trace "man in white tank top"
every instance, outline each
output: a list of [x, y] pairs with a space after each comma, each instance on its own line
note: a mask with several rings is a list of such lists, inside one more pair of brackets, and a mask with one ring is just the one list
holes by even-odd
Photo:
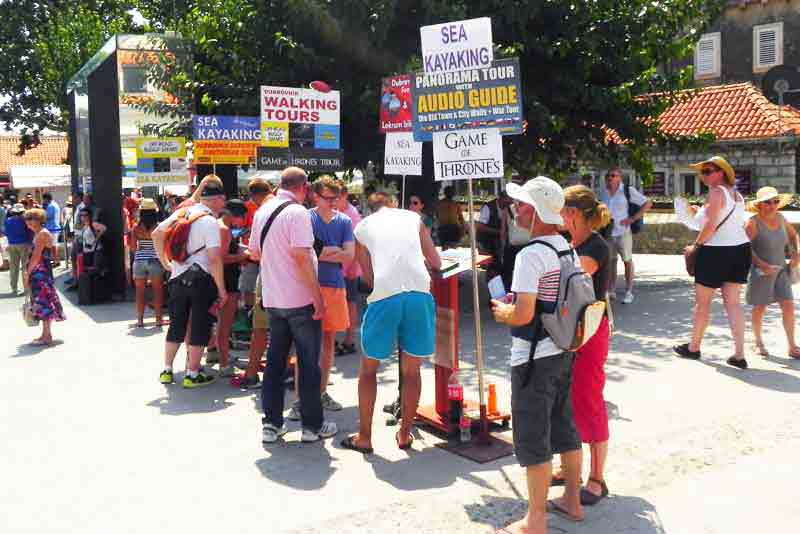
[[356, 258], [363, 272], [363, 280], [374, 289], [367, 299], [368, 305], [362, 324], [362, 342], [363, 354], [359, 377], [359, 402], [360, 424], [359, 433], [342, 440], [342, 447], [364, 453], [372, 453], [371, 432], [373, 414], [377, 391], [377, 371], [381, 362], [393, 354], [397, 344], [404, 354], [401, 365], [403, 383], [402, 394], [402, 422], [396, 438], [398, 448], [409, 449], [413, 440], [410, 430], [416, 414], [421, 388], [420, 363], [435, 351], [435, 305], [430, 290], [430, 277], [428, 269], [439, 271], [441, 261], [430, 236], [418, 213], [396, 209], [391, 197], [383, 193], [374, 193], [368, 200], [373, 213], [358, 224], [354, 233], [356, 241]]

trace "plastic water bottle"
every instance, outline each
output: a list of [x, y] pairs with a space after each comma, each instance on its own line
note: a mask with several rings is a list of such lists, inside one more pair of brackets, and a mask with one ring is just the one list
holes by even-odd
[[453, 425], [459, 425], [463, 414], [463, 387], [459, 381], [458, 371], [456, 370], [452, 372], [448, 382], [448, 395], [449, 407], [450, 423]]
[[471, 420], [466, 416], [462, 416], [459, 424], [460, 432], [460, 439], [461, 443], [469, 443], [471, 440]]

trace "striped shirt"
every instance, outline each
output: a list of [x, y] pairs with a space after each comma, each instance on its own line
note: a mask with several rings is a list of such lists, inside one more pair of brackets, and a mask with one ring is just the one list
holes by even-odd
[[137, 239], [137, 249], [134, 256], [134, 261], [139, 261], [158, 260], [158, 257], [156, 253], [150, 231], [143, 230], [140, 228], [133, 229]]

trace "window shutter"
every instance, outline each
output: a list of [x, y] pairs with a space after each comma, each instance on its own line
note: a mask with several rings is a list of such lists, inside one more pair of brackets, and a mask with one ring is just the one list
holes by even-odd
[[776, 51], [776, 42], [777, 36], [775, 30], [770, 29], [759, 32], [758, 38], [759, 46], [758, 63], [761, 65], [773, 65], [777, 62]]
[[704, 34], [698, 42], [695, 49], [695, 62], [694, 66], [695, 74], [695, 78], [703, 78], [716, 77], [720, 76], [720, 46], [721, 38], [720, 33]]
[[753, 57], [754, 69], [757, 71], [763, 71], [775, 66], [783, 64], [783, 22], [778, 23], [754, 27]]

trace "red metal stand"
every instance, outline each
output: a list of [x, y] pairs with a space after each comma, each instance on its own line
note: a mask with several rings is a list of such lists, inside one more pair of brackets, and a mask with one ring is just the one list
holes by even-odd
[[[435, 405], [419, 406], [416, 419], [449, 435], [457, 430], [457, 425], [451, 425], [449, 421], [449, 404], [447, 386], [452, 372], [459, 369], [459, 298], [458, 275], [447, 278], [435, 278], [432, 282], [432, 291], [436, 304], [436, 327], [437, 331], [436, 350], [434, 369], [435, 373]], [[480, 422], [479, 404], [475, 401], [464, 399], [464, 412], [472, 421], [474, 425]], [[490, 422], [506, 425], [510, 419], [510, 413], [488, 413], [485, 418]], [[481, 256], [480, 263], [488, 261], [491, 257]]]

